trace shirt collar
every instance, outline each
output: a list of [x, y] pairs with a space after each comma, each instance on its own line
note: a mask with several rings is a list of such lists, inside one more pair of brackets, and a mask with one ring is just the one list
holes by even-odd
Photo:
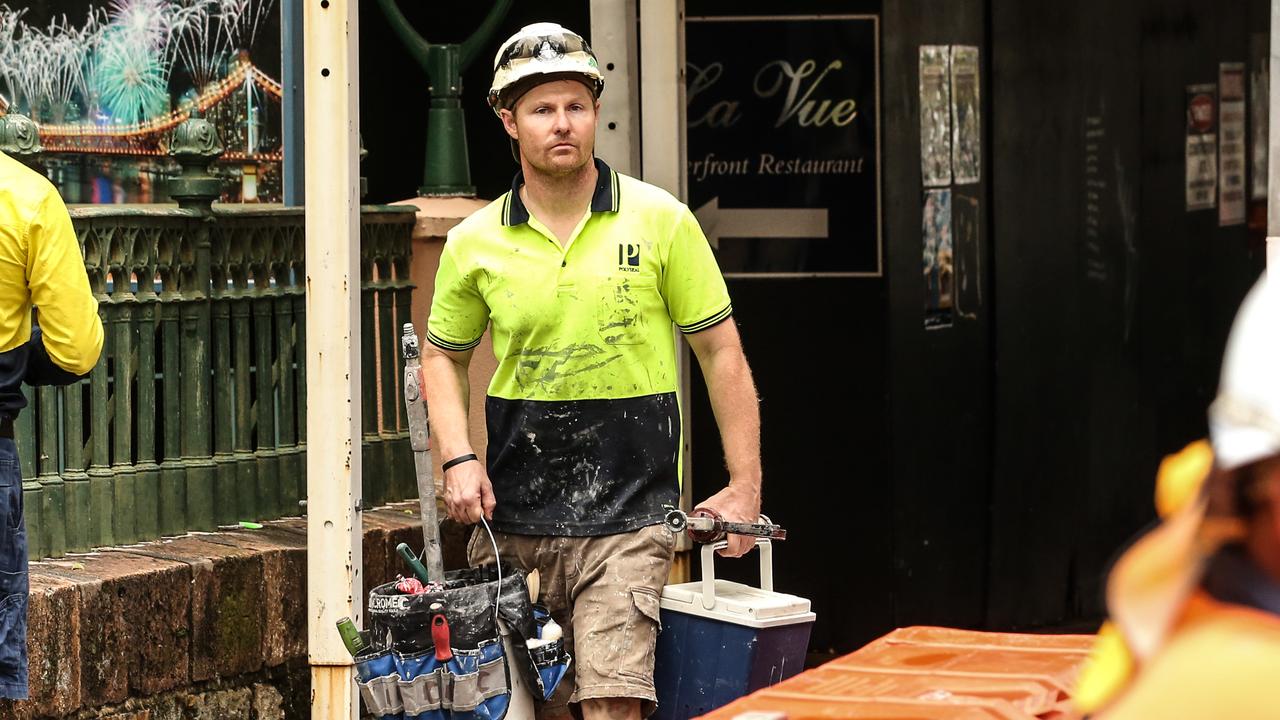
[[[619, 207], [619, 185], [617, 175], [605, 162], [597, 157], [594, 161], [598, 176], [590, 207], [591, 212], [617, 212]], [[527, 223], [530, 217], [528, 210], [521, 199], [519, 190], [524, 183], [522, 171], [518, 171], [513, 179], [511, 189], [506, 198], [503, 211], [503, 225], [514, 226]]]

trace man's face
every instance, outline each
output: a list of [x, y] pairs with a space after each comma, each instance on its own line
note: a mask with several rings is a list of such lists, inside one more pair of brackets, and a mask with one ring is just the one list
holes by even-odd
[[548, 175], [559, 176], [571, 174], [579, 170], [592, 160], [598, 112], [598, 104], [584, 84], [573, 80], [558, 80], [537, 85], [519, 99], [511, 110], [502, 110], [501, 115], [507, 134], [519, 142], [520, 154], [533, 168]]

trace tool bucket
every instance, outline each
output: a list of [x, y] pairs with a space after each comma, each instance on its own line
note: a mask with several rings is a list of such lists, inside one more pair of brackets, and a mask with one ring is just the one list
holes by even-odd
[[665, 586], [661, 598], [661, 627], [655, 657], [655, 681], [658, 704], [655, 720], [681, 720], [706, 713], [749, 693], [795, 675], [803, 669], [810, 633], [815, 617], [806, 598], [772, 591], [772, 546], [769, 540], [759, 539], [756, 546], [760, 554], [760, 588], [714, 578], [715, 550], [726, 547], [724, 542], [701, 546], [702, 581]]
[[562, 640], [541, 643], [541, 629], [551, 619], [545, 608], [531, 604], [523, 572], [503, 567], [500, 592], [496, 566], [446, 572], [443, 590], [411, 595], [401, 593], [393, 582], [376, 587], [370, 592], [367, 614], [372, 647], [356, 657], [357, 681], [367, 712], [375, 718], [397, 720], [518, 720], [532, 717], [532, 698], [546, 699], [556, 688], [572, 662]]

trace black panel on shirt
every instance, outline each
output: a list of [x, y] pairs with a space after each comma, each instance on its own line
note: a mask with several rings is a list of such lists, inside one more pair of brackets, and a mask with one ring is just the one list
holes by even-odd
[[681, 423], [674, 392], [623, 399], [563, 401], [511, 400], [489, 396], [486, 401], [488, 436], [488, 470], [497, 503], [492, 524], [494, 530], [518, 534], [565, 536], [600, 536], [628, 531], [662, 522], [665, 507], [679, 504], [678, 455]]

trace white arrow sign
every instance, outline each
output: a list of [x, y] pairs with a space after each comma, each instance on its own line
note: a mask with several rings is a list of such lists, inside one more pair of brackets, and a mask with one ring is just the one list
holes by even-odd
[[712, 247], [718, 248], [720, 238], [828, 238], [828, 210], [824, 208], [787, 208], [765, 209], [750, 208], [720, 209], [718, 197], [714, 197], [694, 212]]

